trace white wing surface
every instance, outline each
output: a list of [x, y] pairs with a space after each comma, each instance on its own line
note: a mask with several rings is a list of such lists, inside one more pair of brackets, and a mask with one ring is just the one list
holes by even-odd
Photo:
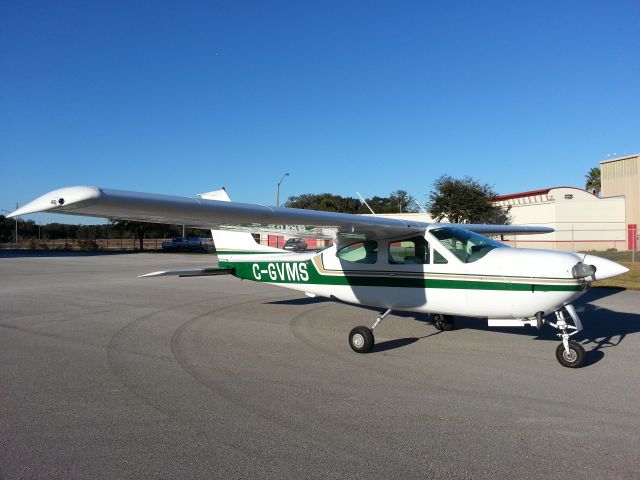
[[[338, 235], [372, 238], [389, 237], [422, 232], [431, 224], [423, 222], [301, 209], [296, 209], [196, 198], [134, 192], [86, 186], [60, 188], [44, 195], [11, 213], [9, 217], [41, 212], [108, 218], [113, 218], [137, 221], [186, 225], [193, 227], [252, 231], [256, 232], [275, 231], [282, 233], [284, 228], [296, 236], [334, 238]], [[476, 225], [466, 224], [458, 226], [484, 234], [550, 233], [552, 228], [494, 225]]]

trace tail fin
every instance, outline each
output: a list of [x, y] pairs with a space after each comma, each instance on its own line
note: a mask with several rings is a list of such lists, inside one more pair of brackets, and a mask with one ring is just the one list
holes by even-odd
[[[211, 233], [218, 255], [258, 254], [275, 253], [283, 253], [284, 251], [280, 249], [259, 244], [254, 239], [252, 233], [212, 229]], [[203, 199], [225, 201], [229, 202], [230, 198], [223, 186], [223, 189], [197, 195]]]

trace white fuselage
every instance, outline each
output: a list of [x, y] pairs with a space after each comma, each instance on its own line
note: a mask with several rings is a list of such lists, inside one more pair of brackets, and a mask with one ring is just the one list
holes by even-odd
[[[470, 263], [462, 262], [426, 231], [425, 236], [431, 246], [431, 260], [436, 250], [440, 255], [441, 263], [409, 264], [395, 264], [391, 262], [390, 246], [393, 239], [377, 242], [377, 260], [372, 263], [349, 262], [335, 253], [341, 249], [333, 246], [317, 254], [287, 254], [221, 257], [221, 263], [235, 267], [237, 276], [250, 280], [266, 282], [314, 295], [338, 299], [346, 302], [390, 309], [443, 314], [495, 318], [532, 318], [537, 312], [550, 313], [571, 302], [587, 289], [591, 279], [576, 279], [572, 274], [573, 267], [585, 257], [577, 253], [511, 248], [495, 248], [479, 259]], [[293, 263], [298, 265], [287, 270], [284, 264]], [[304, 275], [294, 273], [304, 270]], [[604, 259], [597, 259], [616, 265]]]

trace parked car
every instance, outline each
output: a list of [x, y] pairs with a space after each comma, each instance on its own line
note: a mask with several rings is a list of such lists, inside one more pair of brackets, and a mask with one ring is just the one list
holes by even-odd
[[211, 238], [191, 237], [177, 237], [169, 241], [162, 243], [162, 249], [168, 251], [196, 251], [207, 252], [213, 250], [213, 241]]
[[305, 240], [301, 238], [291, 238], [285, 241], [284, 248], [285, 250], [298, 251], [307, 251], [307, 244]]

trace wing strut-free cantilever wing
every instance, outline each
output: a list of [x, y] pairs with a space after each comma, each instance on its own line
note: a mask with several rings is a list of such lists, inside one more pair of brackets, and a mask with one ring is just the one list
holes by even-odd
[[339, 213], [265, 206], [261, 205], [124, 191], [85, 186], [58, 189], [46, 194], [13, 212], [12, 216], [44, 211], [54, 213], [120, 219], [158, 223], [180, 224], [207, 229], [241, 225], [248, 229], [259, 230], [259, 226], [278, 225], [305, 225], [310, 231], [316, 227], [333, 229], [336, 233], [351, 234], [356, 233], [369, 237], [391, 236], [395, 234], [424, 231], [428, 224], [394, 219], [370, 218], [364, 216]]
[[[306, 227], [303, 231], [295, 230], [295, 236], [307, 236], [326, 237], [338, 235], [356, 235], [371, 238], [389, 237], [423, 232], [430, 223], [405, 220], [340, 213], [269, 206], [126, 191], [86, 186], [60, 188], [44, 195], [11, 213], [10, 217], [38, 212], [44, 212], [150, 222], [180, 224], [202, 228], [231, 228], [240, 225], [247, 230], [261, 231], [261, 227], [277, 225], [297, 225]], [[486, 234], [548, 233], [554, 230], [546, 227], [535, 227], [480, 225], [458, 225], [464, 228]]]

